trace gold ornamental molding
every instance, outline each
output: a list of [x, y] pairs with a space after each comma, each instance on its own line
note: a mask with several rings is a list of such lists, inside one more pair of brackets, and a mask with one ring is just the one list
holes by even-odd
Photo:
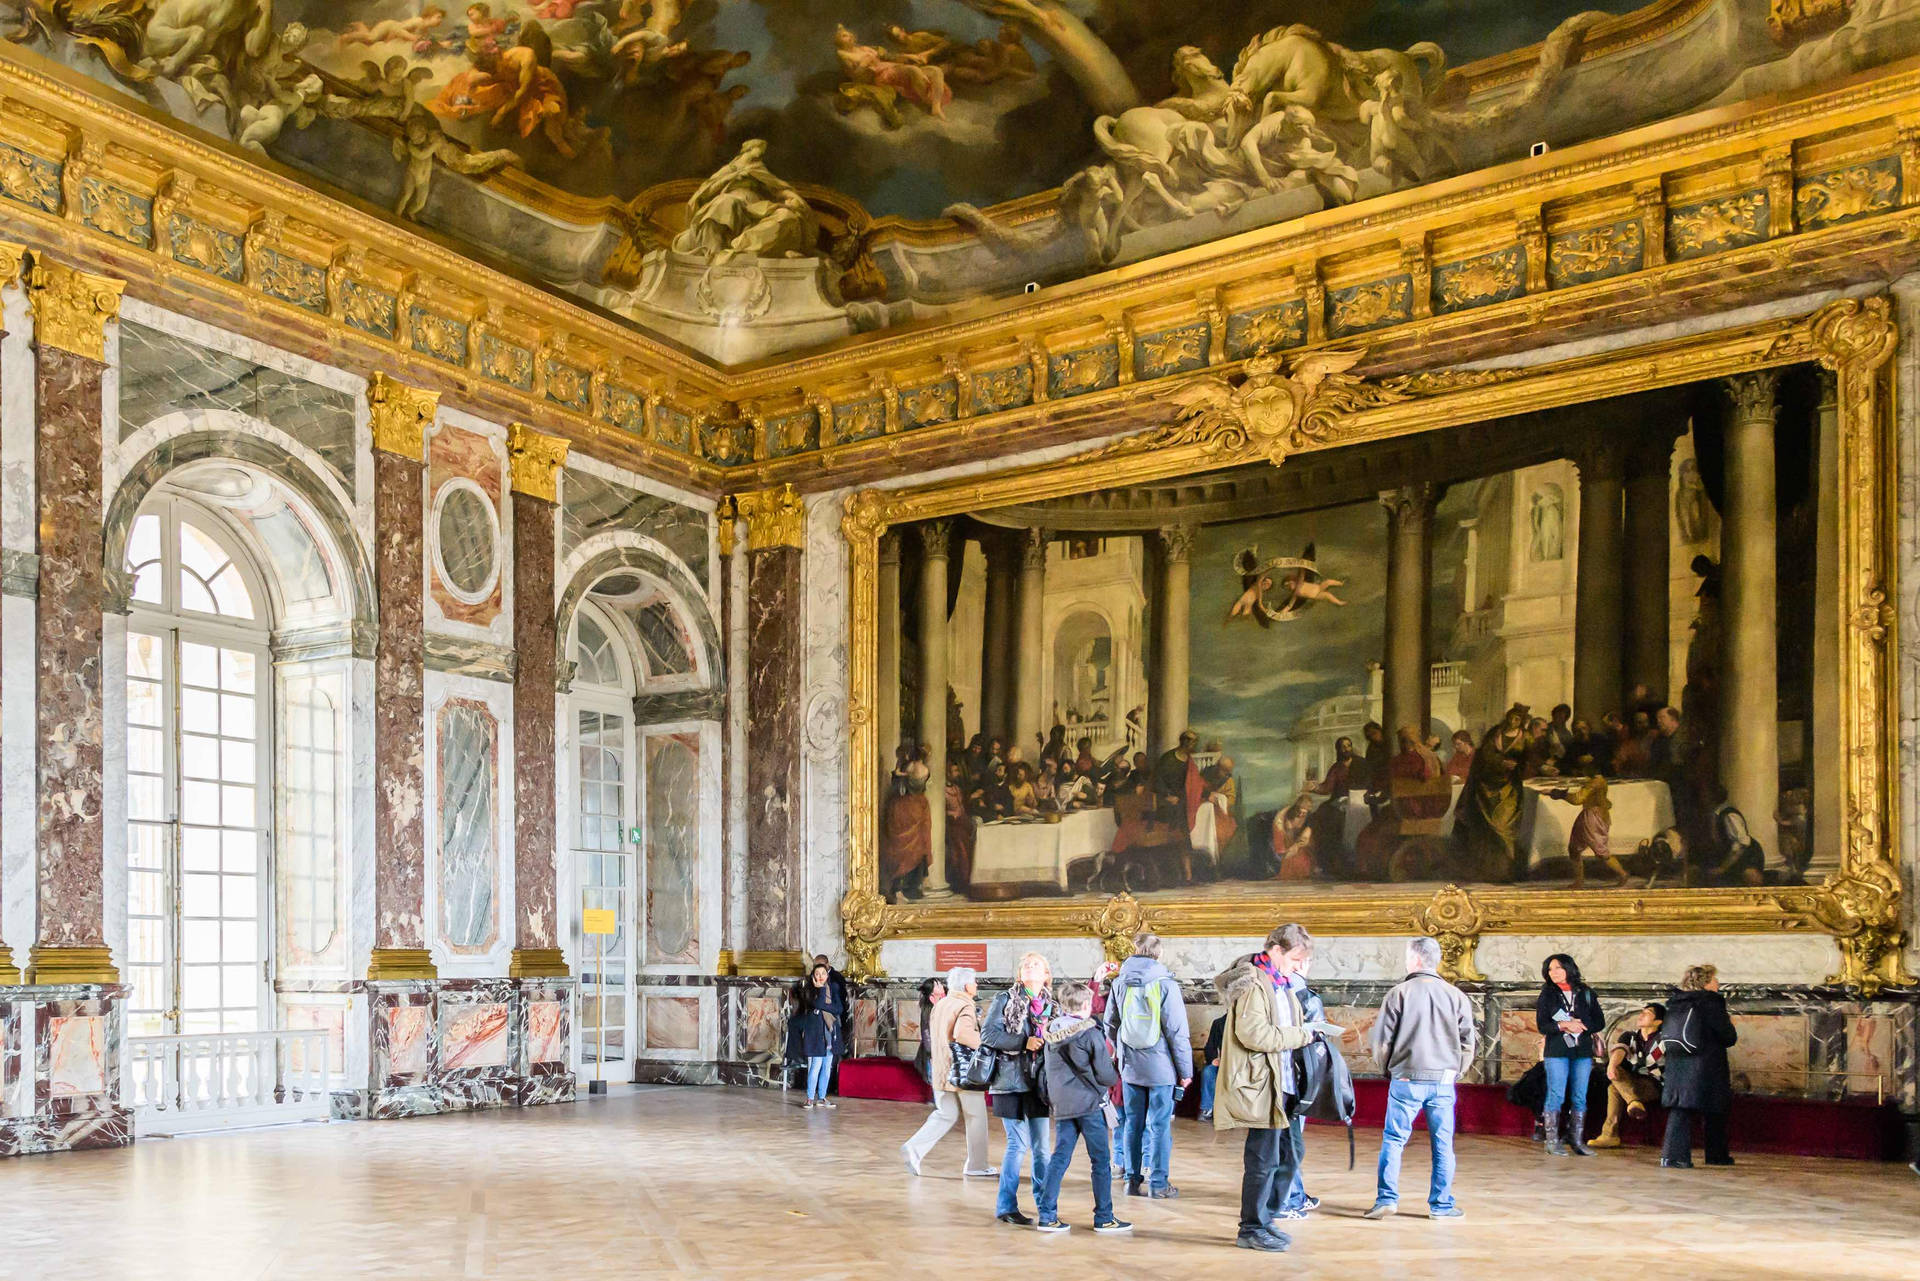
[[438, 978], [437, 969], [428, 950], [423, 948], [374, 948], [370, 955], [367, 974], [368, 981], [407, 981], [432, 980]]
[[1237, 376], [1200, 378], [1155, 400], [1156, 423], [1137, 435], [1057, 461], [907, 489], [860, 489], [847, 496], [842, 527], [851, 556], [849, 777], [876, 778], [878, 541], [893, 526], [1113, 487], [1161, 481], [1262, 461], [1287, 466], [1296, 455], [1684, 384], [1815, 362], [1837, 375], [1842, 654], [1838, 670], [1820, 675], [1839, 683], [1846, 823], [1838, 868], [1820, 884], [1775, 887], [1565, 890], [1511, 885], [1344, 886], [1303, 894], [1252, 884], [1133, 897], [889, 904], [878, 893], [878, 800], [871, 785], [852, 788], [843, 933], [853, 973], [878, 974], [881, 945], [889, 938], [1098, 936], [1111, 954], [1143, 923], [1163, 934], [1202, 937], [1253, 937], [1290, 918], [1328, 936], [1427, 933], [1441, 940], [1447, 974], [1465, 982], [1480, 977], [1473, 950], [1485, 934], [1683, 934], [1823, 933], [1835, 938], [1842, 963], [1828, 981], [1865, 997], [1916, 983], [1903, 965], [1902, 880], [1894, 846], [1897, 727], [1890, 661], [1895, 642], [1895, 476], [1888, 363], [1898, 339], [1888, 299], [1879, 296], [1834, 302], [1810, 314], [1498, 373], [1445, 370], [1410, 376], [1361, 377], [1359, 359], [1313, 352], [1250, 363]]
[[[1648, 315], [1711, 311], [1894, 277], [1920, 266], [1920, 58], [1815, 89], [1691, 114], [1532, 159], [1495, 166], [1180, 250], [1017, 298], [986, 300], [804, 354], [726, 370], [589, 307], [498, 272], [356, 203], [330, 198], [193, 128], [157, 117], [31, 51], [0, 43], [0, 130], [35, 177], [0, 197], [7, 239], [126, 281], [136, 296], [300, 350], [323, 345], [343, 367], [442, 390], [493, 422], [524, 421], [600, 458], [715, 496], [792, 484], [801, 491], [847, 486], [954, 459], [1015, 452], [1103, 435], [1142, 412], [1139, 402], [1185, 380], [1236, 374], [1246, 361], [1366, 343], [1368, 376], [1447, 367], [1643, 323]], [[1587, 33], [1587, 54], [1693, 19], [1704, 0], [1673, 1], [1601, 23]], [[1784, 30], [1843, 6], [1810, 0], [1779, 9]], [[1488, 61], [1473, 73], [1489, 87], [1525, 70]]]
[[24, 269], [27, 251], [24, 246], [10, 242], [0, 241], [0, 287], [11, 285], [20, 280]]
[[541, 433], [521, 423], [509, 424], [507, 439], [512, 491], [551, 503], [556, 501], [558, 476], [569, 452], [569, 443], [563, 438]]
[[96, 361], [104, 361], [105, 325], [116, 318], [125, 282], [80, 270], [35, 253], [28, 281], [27, 297], [33, 311], [36, 343]]
[[30, 949], [26, 980], [29, 985], [113, 985], [121, 982], [108, 947], [51, 947], [36, 945]]
[[377, 450], [401, 456], [417, 462], [424, 459], [425, 435], [437, 416], [439, 393], [407, 385], [382, 372], [376, 372], [368, 384], [367, 393], [373, 447]]
[[734, 508], [739, 519], [747, 525], [748, 548], [752, 550], [780, 547], [804, 548], [805, 504], [792, 485], [788, 484], [777, 488], [734, 496]]
[[565, 978], [571, 976], [561, 948], [544, 948], [532, 949], [514, 948], [510, 955], [508, 977], [516, 979], [549, 978]]
[[0, 943], [0, 986], [18, 985], [22, 980], [22, 975], [14, 960], [12, 950], [9, 946]]

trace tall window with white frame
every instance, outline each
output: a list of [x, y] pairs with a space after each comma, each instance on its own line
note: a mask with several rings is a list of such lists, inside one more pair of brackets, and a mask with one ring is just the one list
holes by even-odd
[[579, 1043], [583, 1073], [611, 1080], [630, 1078], [634, 995], [628, 960], [635, 880], [635, 857], [631, 838], [635, 820], [633, 701], [634, 680], [631, 666], [617, 639], [617, 632], [593, 605], [584, 605], [577, 618], [573, 651], [574, 671], [570, 704], [574, 744], [574, 860], [582, 910], [611, 911], [613, 934], [581, 934], [576, 943], [581, 973], [579, 987]]
[[261, 578], [219, 516], [181, 497], [161, 495], [145, 506], [130, 530], [126, 565], [134, 580], [127, 636], [127, 977], [131, 985], [129, 1036], [256, 1031], [272, 1025], [270, 978], [271, 846], [269, 598]]

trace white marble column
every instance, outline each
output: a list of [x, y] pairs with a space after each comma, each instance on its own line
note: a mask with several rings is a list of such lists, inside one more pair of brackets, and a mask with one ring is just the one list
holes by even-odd
[[1720, 758], [1721, 780], [1772, 863], [1779, 855], [1775, 824], [1779, 779], [1777, 649], [1777, 605], [1775, 436], [1778, 372], [1762, 371], [1725, 380], [1731, 407], [1725, 429], [1725, 475], [1722, 532], [1722, 626]]
[[1175, 746], [1182, 731], [1188, 728], [1191, 666], [1190, 643], [1191, 550], [1196, 531], [1193, 526], [1175, 525], [1159, 528], [1159, 574], [1152, 604], [1155, 619], [1154, 668], [1148, 683], [1148, 709], [1147, 736], [1153, 758]]
[[1620, 710], [1622, 703], [1623, 556], [1624, 552], [1623, 487], [1624, 458], [1618, 445], [1610, 441], [1595, 441], [1575, 459], [1580, 483], [1576, 578], [1573, 715], [1587, 719], [1596, 729], [1606, 712]]
[[950, 519], [924, 521], [919, 527], [922, 550], [919, 608], [919, 730], [929, 772], [926, 795], [931, 812], [929, 869], [924, 888], [925, 898], [934, 899], [952, 896], [945, 874], [945, 788], [947, 749], [948, 667], [948, 583]]
[[1428, 648], [1428, 619], [1430, 606], [1431, 528], [1437, 490], [1431, 483], [1419, 483], [1384, 492], [1379, 496], [1388, 518], [1383, 669], [1383, 727], [1390, 744], [1401, 727], [1410, 726], [1424, 737], [1431, 721], [1431, 660]]
[[1838, 485], [1838, 392], [1836, 375], [1824, 369], [1817, 371], [1819, 397], [1816, 421], [1815, 548], [1815, 579], [1813, 605], [1812, 689], [1810, 833], [1810, 876], [1837, 868], [1846, 835], [1840, 752], [1840, 647], [1842, 639]]
[[1037, 762], [1039, 747], [1035, 737], [1045, 732], [1042, 670], [1047, 660], [1044, 621], [1046, 562], [1049, 534], [1042, 528], [1025, 529], [1021, 549], [1018, 598], [1017, 642], [1013, 650], [1013, 723], [1008, 728], [1008, 746], [1020, 745], [1024, 759]]
[[875, 724], [877, 734], [875, 757], [879, 795], [886, 794], [900, 741], [901, 683], [900, 634], [902, 618], [900, 592], [901, 545], [899, 532], [890, 530], [881, 535], [878, 548], [877, 619], [878, 628]]

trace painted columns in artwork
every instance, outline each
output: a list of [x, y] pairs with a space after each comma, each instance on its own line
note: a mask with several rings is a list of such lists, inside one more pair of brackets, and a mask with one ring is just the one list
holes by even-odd
[[36, 632], [38, 937], [32, 948], [27, 980], [39, 984], [113, 984], [119, 982], [105, 936], [103, 884], [104, 792], [102, 485], [104, 326], [116, 317], [124, 283], [78, 271], [40, 256], [33, 266], [28, 291], [35, 325], [36, 467], [39, 580]]
[[1384, 652], [1383, 657], [1383, 723], [1388, 743], [1393, 743], [1399, 727], [1411, 726], [1424, 737], [1431, 718], [1431, 663], [1428, 647], [1428, 627], [1433, 517], [1438, 494], [1434, 484], [1422, 482], [1384, 492], [1379, 496], [1388, 516]]
[[801, 613], [805, 505], [790, 486], [739, 496], [738, 511], [747, 526], [746, 772], [747, 844], [744, 945], [735, 962], [741, 974], [802, 973], [806, 952], [801, 803], [801, 764], [803, 679]]
[[948, 591], [950, 520], [938, 519], [922, 522], [918, 529], [921, 546], [920, 588], [918, 606], [919, 632], [919, 723], [928, 772], [926, 796], [932, 813], [929, 868], [924, 888], [925, 898], [936, 899], [952, 896], [945, 875], [945, 786], [947, 753], [948, 661]]
[[1840, 670], [1841, 618], [1839, 486], [1839, 453], [1838, 378], [1832, 371], [1817, 370], [1819, 394], [1815, 431], [1815, 565], [1813, 609], [1811, 758], [1816, 768], [1810, 771], [1811, 873], [1827, 872], [1838, 864], [1846, 829], [1840, 763], [1840, 682], [1831, 676]]
[[513, 632], [517, 666], [513, 695], [515, 806], [515, 944], [508, 971], [512, 978], [561, 977], [569, 973], [558, 943], [555, 730], [558, 655], [554, 590], [557, 480], [568, 451], [567, 441], [515, 424], [509, 427], [508, 446], [511, 474], [514, 564], [513, 589]]
[[1154, 671], [1148, 682], [1148, 731], [1153, 759], [1176, 745], [1180, 734], [1189, 727], [1191, 552], [1196, 530], [1190, 524], [1160, 527], [1160, 571], [1153, 605], [1155, 622]]
[[983, 608], [979, 726], [983, 734], [1009, 741], [1015, 694], [1010, 678], [1013, 671], [1008, 659], [1015, 646], [1015, 604], [1019, 583], [1019, 567], [1007, 538], [997, 531], [980, 539], [986, 569]]
[[1045, 656], [1044, 602], [1046, 587], [1046, 560], [1050, 537], [1047, 530], [1029, 527], [1023, 534], [1019, 575], [1017, 633], [1014, 654], [1013, 722], [1008, 728], [1008, 746], [1019, 745], [1027, 759], [1037, 760], [1039, 746], [1035, 737], [1045, 732], [1042, 698]]
[[900, 598], [901, 534], [889, 529], [880, 536], [878, 552], [877, 616], [878, 630], [876, 657], [878, 676], [876, 687], [876, 764], [880, 794], [884, 794], [889, 783], [901, 734], [901, 602]]
[[1623, 691], [1643, 684], [1655, 700], [1673, 701], [1678, 692], [1669, 690], [1671, 600], [1671, 508], [1670, 495], [1674, 433], [1660, 430], [1635, 442], [1626, 453], [1624, 489], [1624, 547], [1633, 550], [1622, 559], [1625, 616], [1621, 674]]
[[1722, 617], [1720, 769], [1729, 797], [1772, 860], [1778, 857], [1778, 840], [1769, 840], [1778, 804], [1777, 562], [1775, 448], [1778, 372], [1764, 371], [1729, 378], [1725, 384], [1730, 404], [1724, 436], [1724, 496], [1722, 506]]
[[374, 577], [379, 606], [374, 668], [374, 884], [375, 928], [367, 978], [371, 980], [417, 980], [437, 977], [424, 937], [425, 874], [424, 565], [424, 440], [437, 415], [438, 393], [416, 389], [377, 372], [367, 388], [373, 451]]
[[[1586, 718], [1597, 731], [1602, 716], [1622, 707], [1623, 561], [1625, 553], [1623, 503], [1624, 454], [1616, 441], [1595, 441], [1575, 459], [1580, 483], [1576, 577], [1573, 707], [1574, 716]], [[1659, 573], [1666, 573], [1663, 559]]]

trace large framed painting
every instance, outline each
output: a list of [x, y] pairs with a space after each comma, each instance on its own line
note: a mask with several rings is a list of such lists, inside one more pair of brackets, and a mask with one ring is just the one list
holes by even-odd
[[854, 656], [850, 881], [843, 914], [854, 963], [872, 968], [884, 938], [1097, 933], [1119, 948], [1137, 927], [1206, 936], [1262, 933], [1285, 914], [1328, 934], [1437, 933], [1455, 975], [1473, 977], [1472, 941], [1484, 931], [1685, 932], [1824, 930], [1840, 937], [1845, 981], [1868, 988], [1898, 978], [1898, 874], [1891, 844], [1892, 477], [1883, 371], [1896, 339], [1886, 301], [1838, 302], [1814, 314], [1525, 369], [1374, 375], [1361, 345], [1250, 360], [1143, 391], [1143, 430], [1063, 461], [848, 499]]

